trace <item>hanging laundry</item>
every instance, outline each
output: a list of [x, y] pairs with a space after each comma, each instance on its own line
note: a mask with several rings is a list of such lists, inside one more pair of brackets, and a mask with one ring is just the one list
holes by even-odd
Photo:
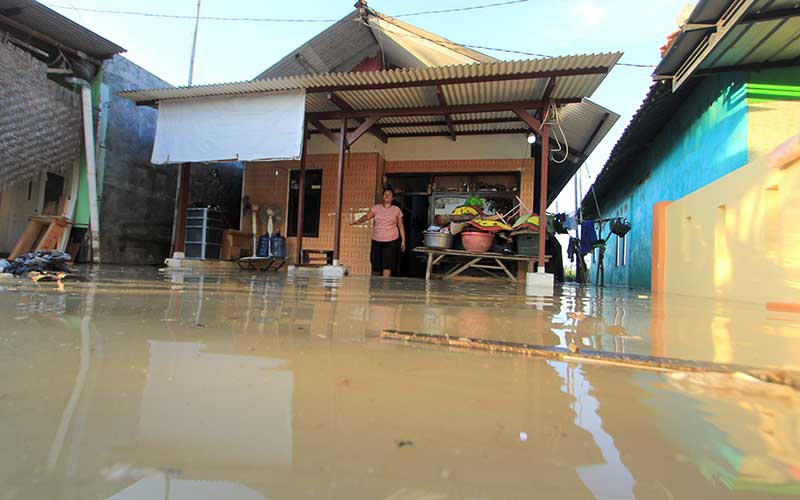
[[567, 216], [564, 224], [566, 228], [566, 229], [575, 231], [576, 230], [577, 230], [578, 225], [578, 221], [576, 213], [570, 213], [572, 214], [567, 214]]
[[584, 221], [581, 226], [581, 233], [580, 252], [582, 256], [591, 252], [594, 245], [598, 240], [595, 229], [594, 221]]

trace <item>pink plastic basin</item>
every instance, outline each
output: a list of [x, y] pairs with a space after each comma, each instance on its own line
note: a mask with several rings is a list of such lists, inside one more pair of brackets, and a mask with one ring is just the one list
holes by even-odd
[[491, 246], [493, 239], [493, 234], [482, 232], [461, 232], [463, 246], [467, 251], [476, 252], [487, 252]]

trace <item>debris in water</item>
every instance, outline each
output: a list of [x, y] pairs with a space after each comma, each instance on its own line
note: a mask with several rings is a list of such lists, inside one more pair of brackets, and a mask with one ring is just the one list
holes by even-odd
[[343, 377], [337, 381], [337, 385], [348, 387], [350, 386], [350, 381], [347, 377]]
[[398, 448], [400, 448], [408, 446], [413, 446], [413, 441], [409, 440], [396, 440], [395, 443]]
[[520, 432], [519, 435], [520, 441], [523, 442], [527, 442], [528, 438], [528, 434], [525, 432]]

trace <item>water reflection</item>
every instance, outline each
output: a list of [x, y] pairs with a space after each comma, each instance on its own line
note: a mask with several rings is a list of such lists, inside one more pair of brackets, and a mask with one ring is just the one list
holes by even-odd
[[[760, 326], [790, 351], [777, 354], [741, 328], [735, 308], [716, 303], [709, 311], [675, 297], [658, 302], [631, 292], [566, 288], [555, 299], [520, 297], [508, 284], [494, 287], [381, 279], [326, 282], [261, 274], [209, 275], [159, 275], [114, 269], [98, 272], [93, 283], [69, 283], [65, 292], [20, 282], [17, 291], [0, 293], [0, 312], [6, 320], [0, 332], [0, 380], [15, 381], [0, 388], [1, 443], [0, 476], [4, 498], [367, 498], [371, 499], [454, 498], [763, 498], [797, 491], [800, 480], [799, 396], [792, 389], [723, 376], [671, 376], [619, 368], [569, 364], [384, 341], [371, 335], [385, 328], [552, 344], [578, 343], [600, 349], [646, 353], [652, 349], [703, 359], [769, 359], [778, 365], [797, 345], [788, 336], [798, 325], [783, 317]], [[692, 332], [677, 330], [672, 325], [694, 328]]]
[[152, 475], [140, 480], [116, 494], [108, 498], [108, 500], [213, 500], [221, 499], [234, 500], [267, 500], [264, 495], [243, 485], [227, 482], [214, 482], [176, 479], [166, 475]]

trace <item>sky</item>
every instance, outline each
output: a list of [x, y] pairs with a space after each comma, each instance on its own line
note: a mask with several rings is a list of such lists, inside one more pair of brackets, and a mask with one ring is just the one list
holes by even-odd
[[[687, 0], [530, 0], [526, 2], [461, 12], [403, 17], [404, 21], [459, 43], [531, 52], [554, 56], [619, 51], [624, 53], [621, 62], [656, 66], [660, 59], [659, 48], [674, 29], [679, 11], [686, 5]], [[83, 9], [102, 9], [193, 16], [198, 0], [49, 0], [42, 3], [127, 49], [126, 57], [172, 85], [186, 85], [194, 25], [194, 20], [92, 12]], [[193, 84], [215, 83], [248, 80], [327, 27], [332, 22], [305, 22], [301, 23], [200, 20]], [[588, 160], [582, 181], [584, 193], [601, 169], [613, 147], [642, 101], [651, 83], [652, 68], [617, 66], [590, 99], [622, 116]], [[332, 20], [342, 18], [353, 9], [354, 0], [202, 0], [201, 16]], [[499, 0], [369, 0], [370, 7], [389, 15], [491, 4]], [[574, 187], [570, 182], [557, 200], [558, 211], [574, 211]], [[487, 54], [500, 59], [516, 59], [528, 57], [484, 50]]]

